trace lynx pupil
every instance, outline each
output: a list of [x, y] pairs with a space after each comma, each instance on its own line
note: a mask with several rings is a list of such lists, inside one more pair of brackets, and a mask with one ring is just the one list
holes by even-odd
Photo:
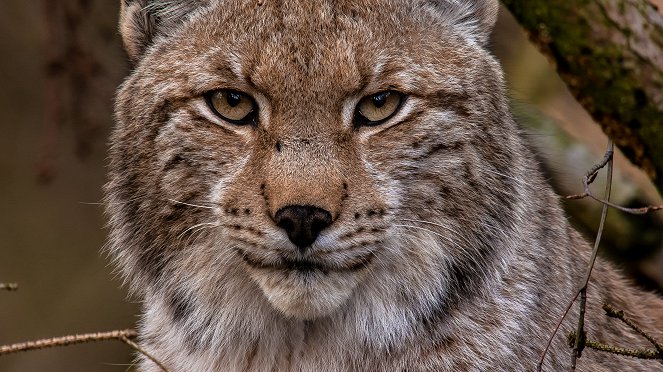
[[391, 92], [384, 92], [379, 94], [378, 94], [371, 97], [373, 103], [376, 108], [380, 108], [385, 104], [390, 93]]
[[230, 107], [235, 107], [241, 102], [241, 98], [242, 98], [240, 94], [235, 92], [231, 92], [229, 93], [228, 93], [226, 98], [227, 102]]

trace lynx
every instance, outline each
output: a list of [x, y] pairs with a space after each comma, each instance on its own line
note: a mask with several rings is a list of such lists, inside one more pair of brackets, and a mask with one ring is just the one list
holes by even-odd
[[[571, 295], [577, 290], [588, 260], [589, 247], [570, 225], [511, 114], [501, 68], [486, 48], [499, 6], [496, 0], [256, 0], [122, 1], [120, 31], [134, 70], [118, 90], [106, 198], [111, 231], [109, 252], [143, 306], [139, 327], [141, 346], [172, 371], [533, 371], [548, 337]], [[605, 302], [630, 313], [639, 325], [661, 340], [663, 301], [655, 295], [636, 291], [605, 262], [599, 259], [588, 291], [587, 337], [630, 348], [652, 346], [618, 321], [606, 318], [600, 306]], [[662, 363], [584, 350], [578, 371], [621, 371], [663, 370]], [[572, 313], [551, 345], [543, 370], [556, 371], [568, 368], [571, 353], [564, 336], [575, 327]], [[157, 365], [145, 357], [139, 361], [141, 371], [160, 371]]]

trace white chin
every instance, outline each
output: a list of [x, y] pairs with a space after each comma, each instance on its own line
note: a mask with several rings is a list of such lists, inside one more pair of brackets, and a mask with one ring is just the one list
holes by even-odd
[[265, 269], [250, 269], [250, 275], [256, 281], [271, 304], [285, 315], [289, 317], [304, 319], [312, 319], [329, 315], [346, 302], [352, 294], [360, 279], [358, 273], [338, 272], [323, 273], [317, 270], [309, 271]]

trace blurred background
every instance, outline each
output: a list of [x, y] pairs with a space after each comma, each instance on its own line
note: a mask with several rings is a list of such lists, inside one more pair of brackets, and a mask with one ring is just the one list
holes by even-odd
[[[0, 7], [0, 147], [0, 282], [17, 282], [21, 288], [15, 292], [0, 291], [0, 345], [47, 337], [134, 327], [139, 306], [130, 299], [101, 251], [106, 237], [101, 199], [105, 174], [107, 139], [112, 126], [112, 104], [114, 91], [129, 71], [116, 26], [120, 2], [103, 0], [2, 0]], [[603, 157], [608, 139], [570, 95], [546, 59], [530, 46], [524, 33], [507, 12], [502, 11], [491, 47], [505, 68], [513, 101], [513, 108], [531, 143], [539, 149], [541, 162], [560, 195], [582, 194], [582, 177], [591, 166]], [[663, 212], [640, 216], [625, 215], [613, 210], [609, 215], [602, 252], [625, 270], [641, 287], [660, 292], [663, 284]], [[0, 371], [131, 371], [132, 350], [121, 342], [109, 341], [0, 357]], [[618, 156], [613, 198], [622, 205], [633, 206], [662, 203], [660, 196], [643, 173]], [[564, 202], [573, 222], [589, 239], [593, 239], [601, 206], [588, 200]], [[599, 177], [594, 189], [603, 190]]]

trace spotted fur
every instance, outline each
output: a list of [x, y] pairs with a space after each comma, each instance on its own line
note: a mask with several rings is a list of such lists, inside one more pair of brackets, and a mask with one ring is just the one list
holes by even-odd
[[[161, 1], [124, 0], [120, 26], [127, 51], [136, 67], [118, 91], [106, 199], [111, 231], [109, 252], [143, 306], [140, 328], [141, 345], [172, 371], [533, 371], [548, 336], [579, 281], [588, 259], [588, 246], [568, 223], [550, 186], [546, 183], [509, 110], [501, 68], [485, 47], [497, 10], [497, 0], [358, 0], [354, 1], [258, 0]], [[650, 346], [619, 323], [605, 317], [599, 307], [605, 301], [630, 313], [644, 329], [661, 338], [663, 300], [634, 290], [606, 263], [599, 259], [589, 291], [588, 337], [627, 347]], [[312, 205], [330, 212], [333, 222], [307, 251], [298, 250], [274, 221], [276, 211], [287, 205]], [[205, 105], [204, 92], [229, 88], [251, 94], [259, 108], [257, 125], [238, 126], [219, 119]], [[360, 98], [386, 89], [402, 92], [407, 97], [395, 117], [380, 126], [353, 126], [355, 107]], [[660, 370], [662, 364], [584, 351], [579, 371]], [[568, 320], [553, 344], [544, 368], [553, 372], [569, 366], [570, 353], [563, 336], [574, 327]], [[141, 371], [158, 371], [148, 359], [140, 362]]]

